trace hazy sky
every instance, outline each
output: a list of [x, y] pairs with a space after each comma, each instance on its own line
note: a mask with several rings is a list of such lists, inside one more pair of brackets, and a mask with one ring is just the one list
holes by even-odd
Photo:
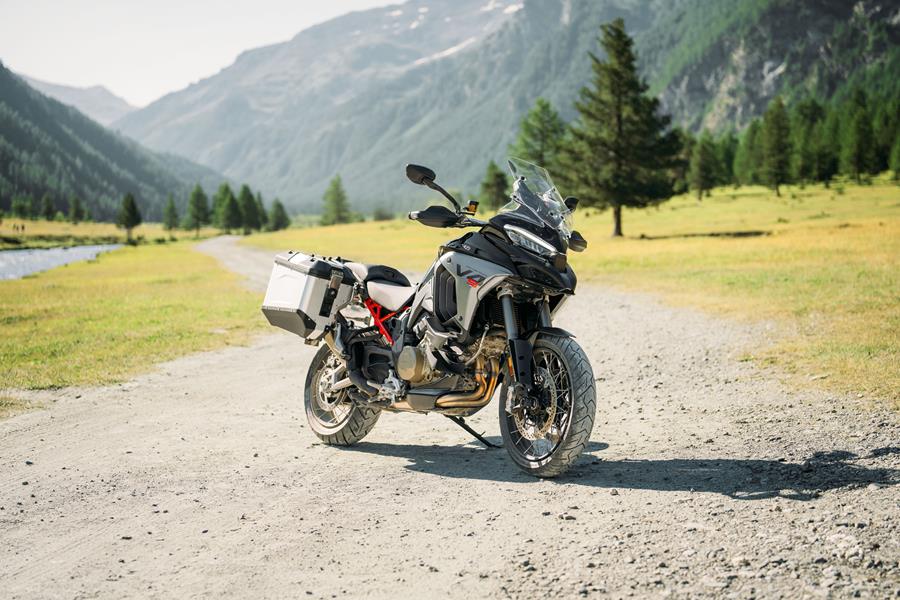
[[102, 84], [134, 105], [142, 106], [169, 92], [182, 88], [227, 66], [244, 50], [286, 40], [307, 27], [351, 11], [398, 3], [403, 0], [260, 0], [239, 2], [230, 0], [0, 0], [0, 61], [13, 70], [48, 82], [79, 86]]

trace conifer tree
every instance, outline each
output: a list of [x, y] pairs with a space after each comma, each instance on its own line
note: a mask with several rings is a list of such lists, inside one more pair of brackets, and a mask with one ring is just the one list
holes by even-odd
[[690, 187], [690, 171], [691, 161], [696, 140], [689, 132], [680, 128], [675, 128], [675, 133], [678, 139], [678, 145], [680, 149], [678, 153], [677, 160], [671, 171], [671, 178], [673, 182], [673, 193], [680, 194], [687, 192]]
[[258, 230], [260, 227], [259, 216], [257, 210], [256, 199], [248, 186], [245, 183], [240, 190], [238, 200], [242, 217], [243, 234], [248, 234], [253, 230]]
[[213, 198], [212, 209], [212, 224], [221, 229], [225, 229], [224, 217], [225, 205], [227, 204], [229, 196], [233, 196], [233, 192], [227, 182], [223, 182], [219, 187]]
[[70, 201], [69, 212], [69, 219], [73, 224], [77, 224], [85, 219], [85, 213], [80, 199], [78, 196], [74, 196]]
[[893, 174], [893, 179], [896, 181], [900, 180], [900, 135], [895, 140], [891, 152], [889, 162], [889, 167]]
[[221, 221], [220, 228], [228, 232], [234, 229], [240, 229], [243, 224], [243, 216], [238, 201], [229, 189], [224, 200], [221, 212]]
[[736, 183], [734, 168], [735, 157], [738, 145], [738, 139], [732, 131], [728, 131], [721, 139], [714, 143], [718, 171], [716, 178], [716, 184], [729, 185]]
[[164, 209], [163, 220], [163, 226], [165, 231], [172, 231], [178, 227], [178, 217], [177, 208], [176, 208], [173, 195], [170, 193], [168, 196], [166, 205]]
[[210, 213], [207, 196], [198, 182], [193, 189], [189, 197], [187, 213], [185, 223], [185, 229], [195, 229], [195, 237], [199, 237], [199, 231], [202, 226], [210, 222]]
[[348, 223], [352, 221], [352, 215], [346, 193], [343, 187], [340, 175], [336, 175], [330, 182], [323, 198], [324, 208], [321, 220], [321, 225], [330, 225]]
[[593, 86], [582, 88], [576, 107], [580, 116], [571, 129], [570, 140], [559, 153], [562, 167], [558, 172], [567, 192], [579, 197], [583, 205], [613, 209], [613, 236], [622, 236], [622, 206], [645, 207], [668, 199], [673, 192], [670, 170], [677, 164], [678, 136], [669, 129], [669, 117], [658, 114], [659, 101], [648, 94], [648, 85], [638, 77], [633, 42], [625, 31], [624, 20], [619, 19], [601, 26], [602, 34], [600, 42], [608, 57], [604, 62], [591, 52]]
[[708, 194], [716, 182], [719, 169], [718, 164], [715, 145], [708, 132], [704, 132], [694, 147], [690, 168], [690, 185], [692, 190], [696, 192], [698, 200], [701, 200], [704, 193]]
[[549, 101], [539, 97], [532, 108], [521, 120], [517, 139], [509, 148], [510, 155], [549, 169], [553, 166], [559, 148], [566, 131], [565, 123]]
[[763, 142], [763, 168], [764, 180], [767, 185], [774, 189], [776, 196], [780, 196], [779, 186], [790, 181], [791, 154], [790, 125], [788, 115], [783, 102], [780, 97], [776, 97], [770, 104], [763, 118], [762, 132]]
[[853, 177], [857, 184], [861, 183], [862, 176], [872, 170], [875, 161], [873, 132], [871, 122], [868, 113], [864, 107], [856, 107], [853, 113], [844, 129], [844, 135], [841, 141], [841, 155], [842, 169], [844, 173]]
[[54, 219], [56, 212], [52, 199], [49, 194], [45, 193], [42, 199], [41, 216], [45, 219], [49, 221]]
[[509, 201], [509, 192], [510, 184], [506, 174], [492, 159], [488, 165], [485, 176], [480, 186], [480, 202], [486, 207], [492, 210], [497, 210]]
[[128, 243], [132, 242], [132, 230], [142, 223], [142, 218], [133, 195], [129, 192], [124, 197], [117, 218], [117, 225], [126, 230]]
[[290, 220], [281, 201], [276, 198], [272, 203], [270, 219], [270, 224], [269, 226], [272, 231], [278, 231], [286, 228], [290, 226]]
[[268, 215], [265, 208], [262, 197], [262, 194], [258, 192], [256, 195], [255, 200], [256, 205], [259, 224], [258, 230], [262, 230], [267, 226], [268, 222]]

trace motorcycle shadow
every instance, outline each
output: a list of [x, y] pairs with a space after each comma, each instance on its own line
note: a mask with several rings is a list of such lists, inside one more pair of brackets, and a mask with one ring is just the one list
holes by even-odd
[[[738, 500], [757, 500], [777, 497], [802, 501], [813, 500], [826, 491], [842, 488], [895, 485], [900, 483], [900, 470], [862, 464], [900, 451], [893, 447], [877, 449], [864, 458], [847, 451], [818, 452], [802, 462], [747, 458], [689, 458], [602, 460], [591, 454], [609, 448], [607, 443], [591, 442], [580, 459], [565, 476], [550, 480], [559, 484], [588, 486], [600, 488], [682, 492], [686, 491], [718, 493]], [[404, 467], [413, 471], [444, 477], [487, 480], [501, 482], [530, 482], [536, 480], [517, 468], [504, 451], [470, 444], [455, 446], [392, 444], [363, 442], [347, 450], [407, 459], [410, 463]], [[490, 437], [489, 441], [501, 443], [500, 437]]]

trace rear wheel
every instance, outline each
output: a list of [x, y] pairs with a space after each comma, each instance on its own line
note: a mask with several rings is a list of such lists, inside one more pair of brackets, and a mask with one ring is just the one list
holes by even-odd
[[583, 350], [573, 339], [554, 335], [541, 335], [534, 344], [532, 366], [537, 394], [532, 397], [515, 393], [513, 387], [504, 384], [501, 390], [500, 423], [505, 447], [516, 464], [525, 471], [538, 477], [554, 477], [563, 473], [577, 460], [590, 438], [596, 411], [595, 383], [591, 366]]
[[327, 444], [340, 445], [352, 445], [364, 438], [372, 430], [380, 415], [380, 409], [355, 405], [350, 398], [347, 389], [334, 390], [333, 385], [345, 376], [343, 363], [331, 351], [328, 346], [323, 345], [313, 359], [308, 372], [305, 386], [304, 403], [309, 424], [314, 433]]

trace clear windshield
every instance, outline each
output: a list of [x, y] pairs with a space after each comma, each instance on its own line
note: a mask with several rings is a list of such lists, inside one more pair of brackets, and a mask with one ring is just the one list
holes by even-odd
[[566, 207], [549, 174], [544, 168], [517, 158], [510, 157], [508, 161], [508, 166], [513, 177], [513, 201], [501, 208], [499, 212], [522, 211], [527, 215], [560, 231], [568, 238], [572, 231], [572, 212]]

